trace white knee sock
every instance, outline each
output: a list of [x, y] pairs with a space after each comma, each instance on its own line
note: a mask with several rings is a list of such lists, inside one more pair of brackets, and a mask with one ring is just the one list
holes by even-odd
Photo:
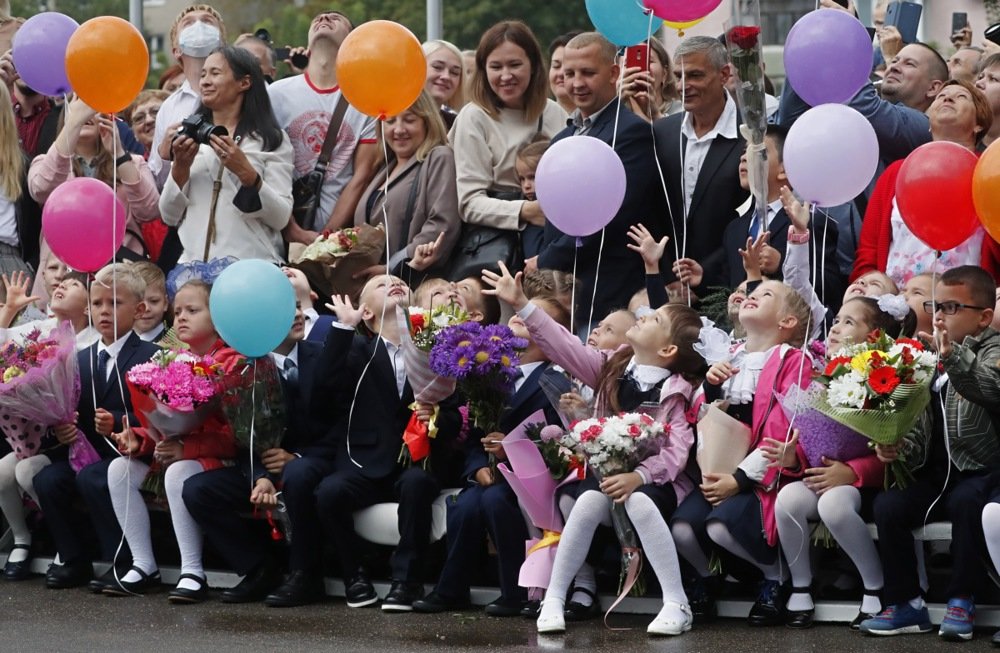
[[[139, 491], [139, 487], [149, 471], [149, 465], [136, 460], [122, 457], [112, 461], [108, 469], [109, 492], [114, 510], [132, 554], [133, 566], [149, 575], [158, 569], [152, 549], [149, 514]], [[130, 570], [120, 580], [127, 582], [137, 582], [142, 578], [137, 572]]]
[[[868, 591], [882, 590], [884, 581], [881, 562], [877, 549], [866, 524], [860, 515], [861, 505], [861, 495], [858, 489], [852, 486], [840, 486], [828, 490], [819, 498], [818, 507], [819, 516], [841, 548], [845, 551], [855, 565], [861, 576], [864, 588]], [[860, 611], [872, 614], [880, 612], [883, 606], [877, 597], [864, 595]]]
[[[13, 536], [14, 544], [30, 546], [32, 537], [27, 525], [21, 490], [17, 482], [15, 472], [17, 461], [16, 454], [12, 452], [0, 459], [0, 508], [10, 527]], [[13, 548], [8, 557], [8, 562], [21, 562], [27, 559], [29, 551], [19, 548]]]
[[[181, 557], [181, 573], [205, 578], [202, 558], [203, 544], [202, 531], [186, 507], [182, 497], [184, 482], [192, 476], [205, 470], [197, 460], [180, 460], [172, 464], [167, 468], [165, 476], [165, 490], [170, 509], [171, 518]], [[177, 588], [199, 590], [198, 584], [185, 578], [178, 583]]]
[[710, 520], [706, 526], [709, 537], [717, 544], [731, 553], [749, 562], [759, 568], [767, 580], [776, 581], [782, 581], [780, 559], [771, 564], [763, 564], [757, 561], [732, 535], [725, 524], [717, 520]]
[[[810, 555], [810, 533], [809, 520], [818, 518], [817, 504], [818, 496], [802, 482], [794, 482], [782, 488], [777, 495], [775, 506], [775, 514], [780, 544], [789, 567], [793, 587], [805, 588], [810, 586], [812, 579]], [[798, 611], [813, 609], [814, 605], [811, 595], [807, 592], [792, 592], [787, 606], [789, 610]]]
[[643, 553], [651, 566], [660, 584], [664, 601], [687, 605], [688, 601], [683, 588], [675, 545], [669, 529], [658, 508], [649, 496], [635, 491], [625, 502], [627, 512], [643, 545]]
[[[583, 561], [572, 582], [574, 588], [586, 590], [596, 594], [596, 579], [593, 567], [586, 562]], [[563, 517], [564, 524], [567, 520], [576, 501], [576, 498], [569, 495], [564, 495], [559, 499], [558, 506]], [[569, 600], [585, 606], [590, 606], [593, 601], [592, 596], [582, 591], [574, 591]]]
[[37, 505], [39, 502], [38, 497], [35, 491], [33, 482], [34, 476], [43, 469], [51, 464], [50, 458], [43, 454], [39, 454], [20, 461], [16, 464], [15, 473], [16, 479], [19, 486], [32, 497]]
[[592, 490], [583, 493], [578, 499], [572, 510], [563, 531], [556, 554], [552, 573], [541, 610], [540, 618], [557, 614], [561, 615], [564, 608], [566, 595], [573, 577], [584, 561], [589, 550], [596, 528], [601, 524], [610, 525], [610, 499], [601, 492]]
[[709, 558], [699, 543], [692, 527], [689, 523], [681, 521], [675, 521], [670, 528], [678, 553], [691, 565], [700, 577], [706, 578], [711, 575]]

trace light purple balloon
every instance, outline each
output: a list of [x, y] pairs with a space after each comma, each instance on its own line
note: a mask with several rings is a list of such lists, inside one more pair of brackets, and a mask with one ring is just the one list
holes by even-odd
[[18, 74], [28, 86], [44, 95], [57, 96], [71, 92], [71, 88], [66, 72], [66, 51], [69, 40], [79, 25], [75, 20], [63, 14], [54, 12], [44, 12], [31, 17], [20, 28], [15, 34], [12, 45], [12, 57]]
[[542, 157], [537, 167], [535, 181], [538, 200], [547, 219], [562, 232], [571, 236], [582, 237], [597, 233], [611, 221], [621, 208], [626, 193], [626, 173], [620, 157], [607, 143], [591, 136], [572, 136], [554, 143]]
[[821, 207], [830, 207], [850, 202], [867, 188], [875, 173], [879, 162], [879, 149], [876, 135], [868, 120], [854, 109], [840, 104], [824, 104], [807, 110], [794, 124], [787, 134], [783, 152], [783, 163], [791, 186], [800, 197]]
[[848, 101], [867, 83], [872, 67], [872, 39], [860, 21], [843, 11], [820, 9], [807, 14], [795, 23], [786, 38], [783, 57], [787, 80], [798, 95], [811, 106], [829, 103], [843, 103]]

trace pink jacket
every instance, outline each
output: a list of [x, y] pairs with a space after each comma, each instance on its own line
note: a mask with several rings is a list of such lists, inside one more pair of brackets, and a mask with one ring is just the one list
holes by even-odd
[[[678, 375], [671, 375], [665, 382], [661, 392], [659, 409], [655, 417], [668, 429], [669, 435], [659, 453], [644, 460], [637, 469], [650, 482], [661, 485], [672, 483], [679, 504], [693, 488], [693, 483], [684, 472], [694, 440], [693, 430], [687, 418], [686, 413], [694, 391], [690, 383]], [[608, 357], [606, 353], [587, 347], [575, 336], [556, 322], [542, 310], [536, 309], [525, 319], [525, 323], [534, 341], [550, 359], [587, 385], [597, 388], [599, 384], [601, 371]], [[605, 398], [597, 396], [597, 405], [601, 406]]]
[[[159, 218], [159, 194], [152, 174], [142, 156], [133, 154], [132, 159], [139, 172], [139, 180], [131, 185], [118, 179], [117, 196], [125, 207], [127, 216], [124, 246], [144, 255], [139, 224]], [[75, 177], [72, 164], [72, 157], [62, 156], [54, 143], [45, 154], [35, 157], [30, 166], [28, 174], [28, 186], [31, 197], [40, 204], [44, 204], [52, 192], [62, 183]]]

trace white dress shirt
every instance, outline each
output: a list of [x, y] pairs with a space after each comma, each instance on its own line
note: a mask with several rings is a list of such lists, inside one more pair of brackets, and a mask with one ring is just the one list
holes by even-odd
[[171, 169], [170, 162], [162, 159], [159, 154], [158, 147], [165, 137], [168, 127], [181, 121], [195, 112], [200, 103], [200, 94], [192, 88], [186, 78], [184, 83], [164, 101], [157, 115], [153, 141], [147, 163], [159, 189], [163, 188]]
[[[98, 343], [97, 352], [98, 358], [103, 350], [109, 353], [109, 358], [103, 372], [105, 382], [109, 379], [113, 370], [117, 363], [118, 356], [123, 348], [125, 343], [132, 334], [130, 331], [110, 345], [105, 345], [102, 339]], [[95, 376], [100, 371], [95, 369]]]
[[686, 115], [682, 124], [681, 133], [687, 140], [683, 165], [685, 213], [689, 212], [692, 199], [699, 175], [708, 152], [715, 138], [719, 136], [730, 139], [736, 139], [738, 134], [736, 121], [737, 113], [736, 103], [727, 91], [725, 107], [720, 117], [712, 129], [700, 137], [696, 135], [690, 113]]

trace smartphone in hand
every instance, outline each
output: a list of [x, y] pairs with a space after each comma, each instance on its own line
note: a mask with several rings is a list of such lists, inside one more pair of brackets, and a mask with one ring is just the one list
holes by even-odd
[[649, 69], [649, 45], [644, 43], [633, 46], [627, 47], [625, 51], [625, 64], [626, 68], [640, 68], [648, 73]]

